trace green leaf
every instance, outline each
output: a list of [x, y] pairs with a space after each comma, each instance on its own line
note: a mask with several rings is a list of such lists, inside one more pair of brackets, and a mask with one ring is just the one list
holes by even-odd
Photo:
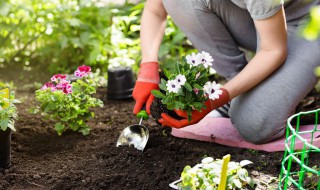
[[65, 126], [60, 123], [56, 123], [55, 125], [55, 129], [58, 133], [59, 137], [61, 135], [65, 128]]
[[181, 41], [185, 38], [185, 34], [181, 32], [179, 32], [175, 35], [174, 36], [172, 42], [172, 43], [176, 44], [175, 43], [183, 42]]
[[197, 90], [202, 90], [204, 88], [198, 84], [194, 84], [194, 88], [199, 89]]
[[10, 4], [4, 1], [0, 2], [0, 15], [2, 16], [6, 16], [10, 11]]
[[158, 98], [162, 99], [166, 96], [158, 90], [153, 90], [151, 91], [154, 96]]
[[13, 124], [12, 123], [8, 123], [8, 129], [9, 127], [12, 131], [16, 131], [16, 130]]
[[168, 90], [167, 89], [166, 85], [166, 81], [163, 79], [161, 79], [161, 83], [159, 84], [159, 88], [164, 91]]
[[234, 183], [236, 187], [241, 189], [242, 188], [242, 184], [239, 179], [235, 178], [233, 179], [233, 183]]
[[200, 111], [201, 109], [205, 109], [206, 107], [204, 103], [198, 102], [193, 102], [192, 104], [195, 108], [196, 110]]
[[80, 132], [84, 135], [88, 135], [90, 132], [90, 128], [88, 127], [86, 127], [80, 130]]
[[171, 74], [170, 73], [167, 69], [163, 69], [163, 72], [165, 76], [169, 79], [170, 79]]
[[82, 21], [76, 18], [72, 18], [68, 19], [65, 19], [65, 21], [71, 25], [71, 26], [76, 27], [80, 26], [82, 23]]
[[193, 90], [191, 86], [187, 81], [184, 85], [184, 86], [188, 91], [192, 91]]
[[178, 109], [182, 109], [182, 111], [185, 107], [185, 106], [182, 102], [178, 101], [175, 101], [174, 104], [174, 108], [178, 110]]

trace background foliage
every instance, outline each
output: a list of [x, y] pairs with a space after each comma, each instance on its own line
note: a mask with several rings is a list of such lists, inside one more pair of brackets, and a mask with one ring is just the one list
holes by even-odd
[[[35, 67], [48, 69], [52, 73], [62, 72], [67, 73], [82, 64], [90, 65], [95, 69], [99, 68], [104, 72], [110, 67], [122, 65], [134, 66], [135, 70], [141, 59], [139, 43], [140, 21], [142, 11], [144, 6], [144, 2], [133, 4], [127, 2], [123, 5], [114, 5], [106, 4], [100, 1], [78, 0], [5, 0], [0, 2], [0, 67], [4, 68], [13, 66], [18, 67], [22, 67], [26, 70], [30, 70]], [[169, 20], [164, 39], [159, 55], [161, 60], [165, 60], [169, 62], [191, 51], [191, 45], [187, 41], [185, 35], [177, 29], [170, 19]]]
[[[89, 65], [94, 69], [104, 74], [109, 67], [115, 67], [121, 65], [132, 66], [135, 72], [141, 59], [139, 43], [140, 21], [141, 15], [144, 5], [144, 0], [134, 4], [127, 1], [123, 4], [108, 4], [101, 0], [1, 0], [0, 5], [0, 68], [21, 68], [26, 71], [30, 71], [36, 68], [47, 71], [52, 74], [59, 73], [69, 73], [78, 66], [84, 64]], [[186, 38], [184, 34], [177, 28], [169, 17], [163, 42], [160, 48], [159, 57], [162, 64], [167, 69], [174, 65], [172, 63], [194, 50], [191, 44]], [[310, 40], [317, 38], [320, 32], [319, 15], [320, 7], [316, 7], [311, 12], [311, 20], [302, 34]]]

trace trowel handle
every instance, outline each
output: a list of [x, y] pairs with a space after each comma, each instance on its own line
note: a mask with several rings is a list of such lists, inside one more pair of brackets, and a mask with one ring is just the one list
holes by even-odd
[[138, 118], [142, 118], [143, 120], [147, 120], [148, 119], [148, 115], [146, 111], [146, 107], [144, 105], [143, 107], [137, 115]]

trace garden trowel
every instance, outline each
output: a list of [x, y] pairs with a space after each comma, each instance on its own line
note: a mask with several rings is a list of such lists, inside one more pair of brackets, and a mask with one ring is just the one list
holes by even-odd
[[147, 143], [149, 136], [149, 131], [147, 127], [141, 124], [142, 122], [142, 120], [146, 120], [148, 119], [148, 115], [146, 112], [146, 110], [141, 110], [137, 115], [138, 118], [140, 118], [140, 120], [139, 124], [137, 124], [131, 125], [125, 128], [121, 133], [117, 141], [116, 147], [117, 146], [118, 147], [120, 145], [126, 145], [130, 146], [132, 145], [137, 149], [143, 151]]

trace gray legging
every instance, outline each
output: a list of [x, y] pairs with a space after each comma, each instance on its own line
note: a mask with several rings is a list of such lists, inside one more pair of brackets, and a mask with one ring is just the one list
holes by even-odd
[[[307, 41], [297, 35], [298, 29], [296, 23], [288, 21], [288, 53], [287, 60], [279, 69], [253, 89], [237, 97], [232, 100], [229, 112], [230, 117], [235, 127], [245, 140], [257, 144], [265, 143], [281, 137], [285, 131], [285, 123], [288, 117], [293, 114], [297, 105], [313, 88], [318, 80], [314, 73], [314, 69], [320, 65], [320, 40], [312, 42]], [[257, 37], [255, 28], [251, 17], [247, 10], [239, 8], [229, 0], [163, 0], [164, 7], [175, 23], [187, 36], [188, 38], [199, 51], [205, 51], [210, 53], [214, 59], [213, 68], [221, 75], [229, 80], [235, 76], [247, 63], [244, 52], [239, 49], [239, 47], [254, 51], [257, 49]]]

